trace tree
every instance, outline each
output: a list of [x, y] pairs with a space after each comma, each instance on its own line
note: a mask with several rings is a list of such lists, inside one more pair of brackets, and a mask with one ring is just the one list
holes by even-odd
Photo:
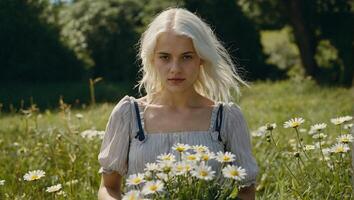
[[43, 15], [49, 5], [47, 1], [31, 0], [2, 0], [0, 3], [0, 41], [1, 45], [0, 52], [0, 78], [1, 82], [18, 81], [23, 81], [30, 82], [76, 80], [81, 78], [83, 71], [82, 64], [76, 58], [74, 53], [60, 42], [59, 32], [58, 27], [48, 23]]
[[[249, 1], [241, 0], [237, 2], [243, 9], [246, 15], [255, 22], [260, 29], [278, 29], [286, 25], [290, 25], [294, 29], [295, 40], [300, 50], [303, 66], [307, 75], [311, 76], [320, 82], [323, 81], [347, 85], [351, 85], [354, 77], [353, 72], [353, 30], [352, 26], [353, 22], [353, 6], [350, 1], [338, 0], [329, 1], [319, 0], [308, 1], [304, 0], [289, 0]], [[338, 62], [341, 66], [334, 66], [330, 69], [324, 69], [317, 65], [314, 58], [320, 40], [328, 39], [335, 47], [339, 52], [339, 58]], [[333, 73], [333, 76], [327, 76], [326, 73]]]

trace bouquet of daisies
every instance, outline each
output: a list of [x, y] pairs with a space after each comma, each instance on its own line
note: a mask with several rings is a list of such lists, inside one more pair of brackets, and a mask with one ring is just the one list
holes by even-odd
[[[178, 161], [173, 154], [163, 154], [157, 157], [156, 163], [147, 163], [143, 173], [135, 174], [129, 176], [126, 181], [126, 185], [128, 190], [123, 196], [123, 200], [142, 199], [176, 199], [180, 200], [187, 199], [199, 199], [212, 200], [237, 199], [238, 190], [240, 186], [240, 182], [245, 178], [246, 174], [245, 169], [231, 164], [235, 159], [235, 155], [229, 152], [221, 152], [213, 153], [206, 146], [198, 145], [192, 146], [178, 143], [171, 148], [178, 153]], [[217, 174], [208, 164], [211, 160], [216, 160], [220, 165], [221, 172]]]

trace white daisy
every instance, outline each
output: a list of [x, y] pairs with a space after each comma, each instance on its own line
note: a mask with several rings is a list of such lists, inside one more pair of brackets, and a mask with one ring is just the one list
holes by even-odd
[[334, 145], [330, 148], [330, 152], [335, 153], [345, 153], [349, 151], [350, 149], [348, 145], [346, 144], [340, 143], [338, 143]]
[[253, 135], [251, 136], [257, 137], [261, 137], [265, 135], [266, 133], [267, 127], [266, 126], [263, 126], [259, 127], [255, 132], [254, 130], [251, 134]]
[[91, 129], [90, 130], [86, 130], [80, 133], [81, 137], [86, 138], [90, 140], [91, 140], [97, 137], [98, 138], [103, 138], [103, 137], [105, 133], [105, 131], [99, 131]]
[[314, 139], [323, 139], [327, 137], [327, 135], [323, 133], [319, 133], [312, 136]]
[[5, 180], [0, 180], [0, 186], [4, 185], [5, 184]]
[[325, 123], [318, 123], [320, 124], [316, 124], [311, 126], [311, 130], [319, 132], [323, 130], [327, 127], [327, 124]]
[[273, 130], [277, 127], [276, 123], [267, 123], [266, 126], [266, 130], [269, 131]]
[[191, 147], [196, 153], [205, 152], [209, 151], [209, 148], [203, 145], [195, 145]]
[[157, 192], [159, 192], [163, 190], [164, 184], [159, 180], [155, 181], [152, 181], [146, 182], [142, 190], [142, 192], [144, 195], [153, 194]]
[[159, 180], [168, 181], [168, 175], [164, 173], [157, 173], [156, 176]]
[[353, 127], [353, 123], [348, 123], [350, 124], [346, 124], [342, 127], [345, 129], [351, 129]]
[[145, 165], [145, 169], [143, 170], [148, 171], [158, 171], [159, 169], [159, 167], [157, 163], [146, 163]]
[[341, 117], [344, 122], [348, 122], [352, 120], [354, 118], [351, 116], [344, 116], [342, 117]]
[[199, 154], [192, 154], [187, 152], [186, 154], [182, 155], [182, 160], [193, 162], [196, 162], [200, 160], [200, 158]]
[[140, 191], [136, 190], [131, 190], [125, 194], [122, 199], [123, 200], [143, 200], [142, 193], [141, 195]]
[[41, 178], [45, 176], [45, 172], [42, 170], [33, 170], [35, 171], [30, 171], [23, 176], [24, 180], [29, 181], [39, 180]]
[[81, 113], [77, 113], [75, 116], [76, 118], [81, 119], [83, 118], [83, 115]]
[[184, 144], [179, 143], [175, 144], [172, 148], [172, 149], [181, 153], [186, 151], [191, 148], [188, 144]]
[[335, 125], [340, 125], [345, 122], [343, 117], [338, 117], [336, 118], [332, 118], [330, 121]]
[[138, 173], [139, 174], [134, 174], [130, 175], [126, 181], [126, 185], [130, 185], [128, 186], [134, 185], [138, 185], [146, 181], [144, 179], [144, 174]]
[[344, 134], [346, 135], [342, 135], [336, 138], [339, 143], [343, 143], [346, 144], [352, 142], [353, 142], [354, 139], [352, 135], [350, 134]]
[[215, 172], [216, 171], [212, 171], [211, 167], [204, 164], [204, 162], [202, 162], [202, 164], [196, 167], [196, 169], [192, 171], [192, 175], [200, 179], [207, 180], [212, 180], [214, 176]]
[[158, 159], [157, 162], [167, 161], [171, 162], [175, 162], [176, 161], [175, 156], [170, 153], [166, 154], [168, 153], [165, 153], [160, 155], [156, 158]]
[[60, 184], [58, 184], [53, 186], [47, 187], [46, 192], [50, 193], [59, 191], [60, 189], [61, 191], [62, 185]]
[[305, 120], [302, 118], [294, 118], [292, 119], [291, 119], [285, 122], [284, 124], [284, 128], [296, 128], [300, 126], [300, 125], [304, 123]]
[[161, 161], [159, 164], [159, 171], [160, 171], [167, 174], [171, 172], [173, 167], [173, 162], [171, 162], [167, 160], [168, 161]]
[[235, 155], [229, 152], [222, 153], [224, 152], [219, 151], [216, 156], [215, 159], [221, 163], [233, 162], [235, 159]]
[[174, 175], [181, 175], [185, 174], [186, 170], [185, 169], [185, 162], [178, 162], [174, 164], [173, 169], [173, 171], [172, 169]]
[[206, 152], [204, 153], [199, 153], [198, 156], [200, 159], [200, 160], [205, 161], [211, 160], [211, 159], [215, 158], [215, 154], [212, 152]]
[[246, 173], [245, 169], [238, 167], [234, 165], [228, 165], [222, 169], [222, 174], [223, 172], [224, 177], [229, 178], [235, 179], [235, 180], [239, 181], [244, 179], [247, 174]]
[[304, 149], [305, 151], [314, 150], [315, 149], [315, 145], [304, 145]]

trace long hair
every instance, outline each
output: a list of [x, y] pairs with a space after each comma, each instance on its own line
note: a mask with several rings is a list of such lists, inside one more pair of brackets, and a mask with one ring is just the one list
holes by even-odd
[[161, 81], [159, 79], [157, 72], [152, 63], [152, 60], [157, 39], [160, 34], [169, 30], [172, 30], [178, 34], [186, 36], [192, 39], [193, 44], [197, 54], [203, 61], [203, 67], [201, 67], [199, 75], [194, 85], [194, 89], [200, 94], [216, 102], [222, 101], [227, 102], [232, 100], [231, 92], [233, 89], [238, 97], [240, 95], [239, 84], [248, 85], [245, 81], [241, 79], [236, 70], [236, 67], [229, 54], [222, 44], [221, 44], [208, 24], [194, 14], [187, 10], [182, 8], [170, 8], [157, 15], [142, 35], [140, 42], [139, 56], [141, 60], [142, 67], [140, 70], [143, 76], [138, 84], [140, 93], [145, 88], [148, 103], [152, 101], [154, 95], [162, 89]]

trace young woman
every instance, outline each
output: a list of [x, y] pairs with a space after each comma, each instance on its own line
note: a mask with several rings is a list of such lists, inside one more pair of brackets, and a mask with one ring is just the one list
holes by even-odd
[[[100, 199], [120, 199], [121, 194], [120, 190], [123, 176], [143, 172], [146, 163], [155, 162], [158, 155], [171, 152], [171, 147], [178, 142], [191, 145], [206, 145], [212, 152], [229, 151], [236, 155], [235, 164], [246, 169], [247, 177], [243, 182], [244, 186], [239, 193], [239, 197], [246, 200], [255, 198], [255, 184], [258, 168], [251, 151], [251, 145], [247, 125], [239, 107], [231, 102], [231, 91], [239, 92], [238, 84], [246, 84], [238, 75], [229, 54], [217, 39], [210, 27], [193, 13], [181, 8], [172, 8], [164, 11], [155, 18], [144, 33], [141, 40], [139, 54], [142, 61], [142, 70], [143, 76], [139, 84], [139, 90], [146, 90], [146, 96], [138, 99], [127, 95], [116, 105], [111, 114], [98, 158], [101, 166], [102, 179], [98, 195]], [[214, 170], [218, 169], [215, 162], [211, 164]]]

